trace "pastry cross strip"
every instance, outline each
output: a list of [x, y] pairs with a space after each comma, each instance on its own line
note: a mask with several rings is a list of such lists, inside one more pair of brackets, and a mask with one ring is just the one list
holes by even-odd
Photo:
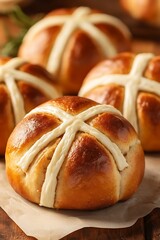
[[20, 58], [14, 58], [10, 60], [5, 64], [0, 66], [0, 83], [5, 83], [8, 89], [10, 95], [13, 108], [14, 116], [16, 125], [25, 115], [26, 113], [24, 106], [24, 101], [22, 96], [17, 86], [16, 81], [22, 80], [34, 86], [41, 91], [51, 98], [53, 98], [53, 96], [57, 97], [59, 96], [57, 91], [56, 90], [52, 85], [47, 83], [38, 77], [32, 75], [28, 73], [18, 70], [19, 67], [26, 63], [26, 61], [25, 61]]
[[115, 55], [117, 51], [112, 43], [108, 37], [102, 31], [97, 28], [94, 24], [104, 23], [112, 25], [121, 30], [125, 36], [130, 37], [130, 33], [124, 24], [120, 21], [114, 17], [107, 15], [108, 14], [96, 13], [91, 14], [91, 9], [87, 7], [79, 7], [74, 11], [72, 15], [67, 15], [53, 16], [47, 17], [41, 20], [32, 27], [28, 32], [28, 33], [24, 39], [25, 40], [34, 38], [35, 35], [44, 30], [51, 27], [56, 26], [62, 26], [61, 30], [55, 41], [51, 50], [46, 68], [51, 72], [56, 75], [59, 69], [61, 60], [64, 52], [65, 47], [67, 44], [71, 36], [77, 28], [81, 29], [87, 33], [99, 47], [106, 56], [111, 56]]
[[[51, 160], [47, 168], [44, 182], [42, 188], [40, 201], [40, 205], [44, 206], [53, 207], [54, 201], [57, 182], [58, 174], [63, 163], [68, 153], [75, 138], [77, 132], [79, 131], [87, 133], [93, 136], [110, 151], [116, 163], [118, 169], [121, 171], [129, 166], [123, 154], [117, 145], [114, 143], [105, 135], [97, 129], [86, 123], [87, 120], [97, 115], [105, 112], [110, 113], [121, 115], [121, 113], [117, 110], [111, 106], [107, 105], [97, 105], [90, 108], [82, 112], [77, 115], [72, 115], [66, 112], [61, 109], [54, 106], [49, 105], [47, 106], [41, 106], [33, 110], [28, 114], [26, 116], [33, 114], [42, 113], [50, 114], [55, 116], [63, 122], [56, 128], [49, 132], [45, 134], [33, 144], [30, 148], [22, 157], [17, 164], [22, 170], [22, 171], [26, 173], [37, 154], [42, 150], [50, 143], [55, 139], [61, 136], [62, 137], [55, 150]], [[128, 151], [131, 146], [128, 146]]]
[[117, 74], [105, 75], [99, 78], [94, 79], [84, 85], [79, 92], [79, 96], [83, 96], [88, 92], [93, 89], [100, 86], [104, 86], [108, 84], [113, 83], [118, 84], [122, 86], [125, 86], [125, 92], [123, 110], [123, 115], [133, 126], [138, 133], [138, 126], [136, 112], [136, 103], [137, 95], [139, 91], [143, 91], [151, 93], [154, 93], [160, 96], [160, 83], [143, 77], [143, 73], [146, 67], [149, 62], [154, 56], [153, 54], [149, 53], [142, 53], [144, 54], [139, 54], [136, 56], [132, 66], [132, 68], [129, 74]]

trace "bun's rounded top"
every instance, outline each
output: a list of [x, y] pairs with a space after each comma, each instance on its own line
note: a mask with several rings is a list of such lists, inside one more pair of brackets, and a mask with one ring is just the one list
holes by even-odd
[[38, 105], [50, 99], [61, 96], [61, 93], [57, 84], [55, 80], [52, 75], [48, 72], [43, 67], [36, 65], [30, 63], [21, 58], [0, 58], [0, 122], [1, 120], [0, 129], [1, 135], [0, 150], [0, 154], [4, 154], [5, 148], [6, 143], [9, 136], [14, 127], [25, 115], [25, 114]]
[[79, 93], [80, 96], [86, 97], [101, 103], [111, 104], [122, 112], [124, 117], [132, 124], [139, 135], [145, 151], [160, 151], [160, 144], [159, 140], [160, 136], [160, 65], [160, 56], [155, 56], [151, 53], [144, 53], [136, 54], [127, 52], [119, 54], [111, 58], [109, 58], [95, 66], [86, 77]]
[[64, 9], [60, 9], [52, 11], [41, 20], [31, 27], [24, 38], [19, 50], [19, 56], [23, 57], [26, 59], [31, 59], [32, 62], [40, 64], [46, 67], [54, 76], [58, 77], [59, 81], [61, 84], [65, 94], [76, 93], [80, 87], [83, 79], [88, 72], [94, 65], [107, 56], [112, 56], [119, 52], [125, 51], [130, 49], [131, 41], [131, 35], [126, 25], [124, 24], [117, 18], [92, 9], [88, 7], [77, 7], [79, 8]]
[[108, 105], [102, 105], [85, 98], [65, 96], [45, 103], [32, 110], [16, 127], [9, 138], [6, 151], [6, 167], [9, 180], [14, 189], [24, 197], [43, 206], [54, 208], [71, 209], [96, 209], [105, 207], [113, 204], [120, 200], [128, 199], [136, 190], [142, 179], [144, 171], [144, 154], [139, 140], [135, 131], [129, 122], [123, 118], [119, 111], [113, 107]]

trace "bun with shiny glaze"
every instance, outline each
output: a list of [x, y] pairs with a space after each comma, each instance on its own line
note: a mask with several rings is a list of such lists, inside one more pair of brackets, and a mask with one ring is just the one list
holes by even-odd
[[37, 63], [43, 66], [57, 78], [62, 87], [64, 94], [77, 94], [83, 80], [86, 75], [91, 68], [100, 61], [104, 59], [108, 56], [112, 56], [119, 52], [130, 50], [131, 44], [131, 35], [127, 27], [118, 19], [112, 16], [110, 16], [99, 11], [91, 9], [87, 7], [77, 7], [79, 8], [65, 9], [58, 9], [51, 12], [32, 27], [30, 29], [26, 35], [19, 50], [19, 56], [30, 60], [34, 63]]
[[30, 112], [16, 127], [9, 138], [6, 151], [6, 169], [8, 178], [10, 183], [17, 193], [30, 201], [46, 207], [60, 209], [69, 209], [88, 210], [105, 208], [118, 202], [130, 198], [137, 189], [143, 177], [144, 171], [144, 155], [141, 144], [134, 129], [128, 121], [112, 106], [102, 105], [88, 99], [77, 97], [69, 97], [65, 96], [48, 102], [41, 105]]
[[27, 62], [20, 58], [0, 58], [0, 132], [1, 136], [0, 145], [0, 155], [4, 155], [7, 141], [10, 134], [17, 123], [23, 118], [25, 114], [38, 105], [55, 97], [61, 96], [61, 94], [58, 86], [53, 78], [53, 76], [42, 67]]
[[85, 79], [79, 94], [81, 96], [86, 97], [101, 103], [111, 104], [122, 112], [124, 117], [132, 124], [138, 133], [143, 147], [145, 151], [160, 151], [160, 77], [160, 56], [155, 56], [150, 53], [132, 54], [134, 53], [121, 53], [114, 57], [106, 60], [102, 62], [92, 69]]

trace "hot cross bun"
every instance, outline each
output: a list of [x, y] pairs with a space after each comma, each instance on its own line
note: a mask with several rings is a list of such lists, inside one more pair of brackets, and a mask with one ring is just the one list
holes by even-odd
[[115, 55], [118, 52], [126, 51], [130, 49], [131, 41], [131, 35], [127, 27], [118, 19], [98, 11], [85, 7], [77, 7], [79, 8], [67, 9], [62, 9], [54, 10], [37, 23], [28, 31], [19, 50], [19, 56], [32, 61], [33, 63], [37, 63], [43, 66], [55, 76], [58, 78], [63, 90], [64, 94], [77, 94], [78, 91], [84, 78], [88, 72], [93, 66], [106, 57]]
[[0, 58], [0, 137], [1, 135], [0, 144], [0, 155], [4, 155], [6, 146], [7, 140], [10, 134], [17, 123], [23, 118], [25, 114], [38, 105], [50, 99], [61, 96], [61, 94], [58, 86], [53, 78], [53, 76], [43, 68], [37, 65], [34, 65], [27, 62], [20, 58]]
[[144, 153], [140, 142], [134, 129], [130, 123], [122, 116], [120, 112], [113, 107], [105, 104], [101, 105], [91, 100], [74, 96], [65, 96], [48, 102], [41, 105], [30, 112], [16, 127], [9, 138], [6, 151], [6, 169], [9, 181], [14, 189], [25, 198], [42, 206], [59, 209], [76, 209], [81, 210], [98, 209], [110, 206], [119, 201], [129, 199], [137, 189], [143, 177], [144, 171]]
[[102, 62], [93, 69], [91, 71], [85, 79], [81, 89], [78, 95], [92, 99], [101, 103], [111, 104], [122, 112], [124, 117], [132, 124], [138, 133], [144, 149], [146, 151], [160, 151], [160, 77], [160, 56], [155, 56], [151, 53], [143, 53], [139, 54], [127, 53], [121, 53], [114, 57], [106, 60]]

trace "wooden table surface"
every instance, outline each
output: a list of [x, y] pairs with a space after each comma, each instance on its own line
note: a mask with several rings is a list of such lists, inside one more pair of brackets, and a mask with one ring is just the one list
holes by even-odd
[[[118, 229], [109, 229], [91, 228], [87, 228], [81, 229], [70, 234], [62, 239], [65, 240], [160, 240], [160, 209], [154, 209], [151, 213], [143, 218], [139, 219], [134, 225], [128, 228]], [[104, 3], [105, 5], [106, 13], [110, 12], [117, 16], [120, 16], [129, 26], [133, 34], [134, 38], [132, 45], [132, 51], [137, 52], [152, 52], [156, 54], [156, 55], [160, 54], [160, 44], [159, 46], [160, 33], [159, 29], [149, 26], [144, 25], [140, 23], [135, 22], [120, 9], [117, 5], [117, 0], [112, 0], [112, 4], [110, 4], [110, 1], [102, 0], [101, 1], [99, 8], [104, 10]], [[22, 231], [7, 215], [0, 207], [0, 240], [31, 240], [36, 239], [25, 235]], [[53, 7], [63, 7], [62, 1], [56, 1], [46, 0], [39, 4], [39, 1], [34, 1], [32, 7], [27, 7], [26, 12], [33, 11], [31, 12], [35, 13], [37, 9], [40, 13], [43, 9], [46, 12]], [[6, 40], [2, 27], [3, 23], [7, 21], [5, 16], [1, 16], [0, 19], [0, 47]], [[91, 3], [92, 7], [96, 7], [99, 1], [91, 0], [80, 1], [76, 0], [76, 5], [90, 5]], [[13, 36], [17, 30], [18, 31], [16, 26], [12, 23], [8, 21], [9, 29]], [[69, 0], [65, 0], [66, 6], [74, 6], [73, 1]]]
[[[151, 213], [143, 218], [139, 219], [134, 225], [128, 228], [116, 229], [111, 229], [91, 228], [84, 228], [76, 231], [68, 235], [61, 239], [62, 240], [159, 240], [160, 238], [160, 209], [158, 208], [159, 209], [154, 209]], [[30, 237], [25, 235], [22, 231], [6, 214], [1, 208], [0, 211], [0, 240], [33, 240], [36, 238]]]

